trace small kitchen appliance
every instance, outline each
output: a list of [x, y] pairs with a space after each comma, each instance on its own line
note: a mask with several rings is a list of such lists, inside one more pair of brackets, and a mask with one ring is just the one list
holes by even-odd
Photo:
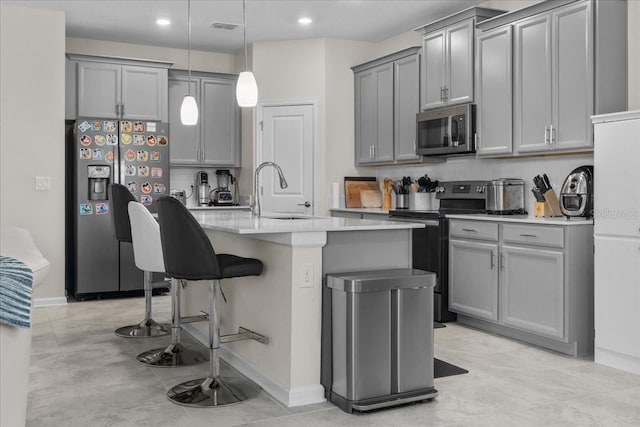
[[562, 213], [569, 218], [572, 217], [589, 217], [593, 215], [593, 166], [585, 165], [574, 169], [567, 177], [562, 185], [560, 197], [560, 208]]
[[177, 190], [170, 190], [170, 196], [175, 198], [179, 200], [183, 205], [186, 205], [186, 195], [185, 190], [179, 190], [175, 189]]
[[209, 182], [208, 173], [204, 171], [199, 171], [197, 174], [198, 201], [200, 206], [208, 206], [209, 202], [209, 187], [210, 189]]
[[488, 181], [486, 188], [486, 205], [487, 213], [503, 215], [506, 214], [525, 214], [524, 205], [524, 183], [523, 179], [504, 178]]
[[215, 206], [228, 206], [234, 204], [234, 195], [231, 188], [234, 187], [236, 182], [234, 177], [229, 170], [222, 169], [216, 171], [217, 186], [211, 193], [210, 201]]
[[437, 156], [467, 154], [475, 152], [475, 140], [476, 136], [475, 123], [475, 104], [464, 104], [456, 106], [439, 108], [422, 112], [416, 115], [416, 154], [427, 156]]

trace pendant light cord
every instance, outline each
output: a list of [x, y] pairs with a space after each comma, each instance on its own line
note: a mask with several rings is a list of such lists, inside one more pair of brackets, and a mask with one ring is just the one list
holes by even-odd
[[191, 0], [188, 0], [188, 95], [191, 96], [191, 91], [190, 93], [191, 85], [191, 77], [190, 58], [191, 54], [190, 51], [191, 29], [191, 19], [190, 4]]
[[246, 32], [246, 0], [243, 0], [243, 34], [244, 54], [244, 71], [248, 70], [247, 69], [247, 53]]

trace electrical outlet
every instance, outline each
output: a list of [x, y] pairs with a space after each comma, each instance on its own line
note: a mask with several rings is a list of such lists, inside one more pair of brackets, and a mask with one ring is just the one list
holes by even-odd
[[35, 179], [35, 189], [39, 191], [49, 191], [50, 189], [50, 177], [46, 176], [47, 177], [36, 176]]
[[312, 263], [301, 263], [300, 268], [301, 278], [300, 287], [313, 287], [314, 277], [314, 271], [313, 267], [314, 267]]

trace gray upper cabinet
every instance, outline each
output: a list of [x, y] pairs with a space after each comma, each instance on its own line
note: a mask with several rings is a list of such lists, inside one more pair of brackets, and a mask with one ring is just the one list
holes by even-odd
[[583, 148], [592, 148], [590, 117], [593, 112], [593, 72], [592, 41], [593, 35], [590, 2], [579, 2], [515, 24], [515, 143], [517, 152], [526, 153], [554, 150], [573, 150]]
[[418, 29], [423, 35], [423, 68], [421, 98], [421, 106], [422, 110], [463, 103], [473, 102], [474, 98], [474, 24], [503, 13], [504, 12], [490, 9], [473, 7], [424, 26]]
[[149, 120], [168, 121], [167, 103], [167, 68], [161, 68], [118, 64], [114, 63], [81, 61], [77, 63], [76, 116], [100, 117], [104, 118]]
[[[200, 145], [200, 130], [199, 126], [188, 126], [182, 125], [180, 118], [180, 108], [183, 97], [189, 93], [189, 84], [186, 77], [171, 77], [169, 80], [169, 118], [170, 160], [171, 164], [192, 165], [198, 165]], [[192, 80], [190, 84], [191, 88], [191, 93], [196, 99], [200, 99], [199, 92], [200, 87], [197, 80]]]
[[477, 156], [489, 155], [508, 154], [512, 152], [512, 42], [512, 26], [506, 26], [479, 35], [477, 39], [477, 66], [478, 71], [476, 91], [478, 107], [476, 111], [476, 126], [478, 138]]
[[416, 161], [422, 156], [416, 155], [416, 114], [419, 110], [419, 90], [417, 90], [417, 83], [419, 82], [420, 56], [416, 54], [399, 60], [395, 61], [394, 66], [394, 104], [395, 108], [394, 117], [394, 157], [396, 161]]
[[444, 30], [425, 35], [423, 42], [423, 49], [425, 53], [425, 75], [423, 93], [423, 110], [448, 105], [473, 101], [473, 47], [474, 21], [472, 19], [456, 24]]
[[240, 135], [240, 111], [236, 101], [235, 90], [235, 80], [223, 79], [203, 79], [201, 80], [202, 122], [201, 126], [202, 132], [201, 136], [203, 153], [201, 159], [203, 164], [219, 166], [240, 166], [240, 152], [241, 148]]
[[420, 161], [422, 157], [415, 154], [415, 116], [419, 109], [419, 79], [420, 61], [419, 48], [411, 48], [370, 62], [353, 68], [354, 74], [355, 116], [355, 157], [356, 165], [370, 165]]
[[169, 78], [169, 111], [171, 159], [171, 165], [190, 166], [239, 167], [241, 163], [241, 123], [240, 110], [236, 103], [235, 92], [236, 76], [202, 73], [192, 73], [191, 82], [191, 93], [196, 99], [199, 110], [199, 120], [195, 126], [183, 126], [180, 119], [180, 107], [184, 96], [188, 94], [188, 78], [185, 72], [172, 72]]

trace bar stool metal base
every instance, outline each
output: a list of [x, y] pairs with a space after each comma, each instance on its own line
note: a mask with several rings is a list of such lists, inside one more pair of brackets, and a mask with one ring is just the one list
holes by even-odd
[[167, 324], [162, 324], [158, 323], [152, 319], [146, 319], [136, 325], [132, 325], [121, 327], [115, 330], [114, 333], [118, 336], [126, 338], [144, 338], [164, 336], [171, 334], [171, 326]]
[[170, 389], [167, 394], [168, 399], [177, 404], [185, 406], [198, 407], [211, 407], [229, 405], [241, 402], [256, 397], [260, 392], [260, 388], [256, 384], [239, 374], [235, 373], [228, 376], [221, 376], [216, 379], [209, 377], [188, 381], [177, 385]]
[[142, 353], [137, 356], [137, 361], [143, 365], [157, 367], [168, 367], [189, 366], [203, 363], [209, 360], [209, 353], [205, 348], [201, 349], [196, 349], [187, 347], [180, 343], [176, 344], [171, 344], [165, 348], [153, 349]]

